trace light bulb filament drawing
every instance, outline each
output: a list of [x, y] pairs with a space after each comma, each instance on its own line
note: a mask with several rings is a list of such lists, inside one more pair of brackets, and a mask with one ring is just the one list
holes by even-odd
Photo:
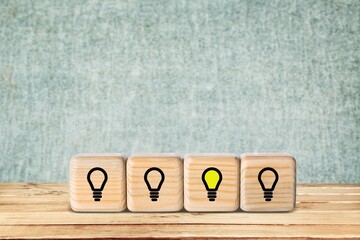
[[[165, 176], [162, 170], [156, 167], [152, 167], [147, 170], [144, 175], [144, 180], [150, 193], [150, 197], [151, 201], [157, 201], [159, 197], [159, 192], [165, 179]], [[154, 172], [152, 171], [158, 172], [160, 175], [160, 181], [156, 184], [155, 185], [150, 183], [149, 180], [149, 176], [148, 176], [150, 172]]]
[[[277, 183], [279, 179], [279, 176], [276, 170], [270, 167], [265, 167], [259, 172], [258, 176], [258, 180], [261, 186], [263, 191], [264, 191], [264, 197], [265, 201], [271, 201], [273, 197], [273, 192]], [[275, 178], [271, 186], [272, 187], [266, 187], [262, 178], [262, 174], [267, 171], [269, 171], [273, 173], [275, 177]]]
[[[92, 191], [93, 191], [93, 195], [94, 201], [101, 201], [102, 196], [102, 192], [108, 179], [108, 176], [105, 170], [99, 167], [95, 167], [90, 170], [87, 175], [87, 180], [90, 186]], [[93, 182], [91, 179], [91, 175], [97, 171], [98, 171], [102, 173], [104, 177], [104, 179], [103, 179], [100, 187], [95, 187]]]
[[219, 187], [222, 180], [222, 175], [221, 171], [216, 168], [212, 167], [210, 167], [205, 170], [202, 175], [202, 180], [208, 193], [207, 198], [208, 196], [209, 201], [214, 202], [217, 196], [217, 191]]

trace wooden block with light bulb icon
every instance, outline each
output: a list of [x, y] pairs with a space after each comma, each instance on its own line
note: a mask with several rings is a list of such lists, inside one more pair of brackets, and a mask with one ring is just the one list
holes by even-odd
[[241, 155], [241, 185], [241, 202], [240, 206], [243, 211], [256, 212], [280, 212], [293, 210], [295, 206], [296, 186], [296, 162], [294, 158], [288, 154], [272, 153], [246, 153]]
[[126, 206], [126, 187], [125, 164], [125, 157], [120, 154], [80, 154], [73, 157], [70, 162], [70, 203], [73, 210], [77, 212], [119, 212], [125, 210]]
[[236, 211], [239, 207], [239, 161], [235, 154], [187, 154], [184, 159], [184, 206], [187, 211], [194, 212], [227, 212]]
[[127, 162], [127, 205], [129, 210], [133, 212], [171, 212], [180, 211], [183, 207], [183, 163], [181, 158], [175, 154], [135, 154], [130, 156]]

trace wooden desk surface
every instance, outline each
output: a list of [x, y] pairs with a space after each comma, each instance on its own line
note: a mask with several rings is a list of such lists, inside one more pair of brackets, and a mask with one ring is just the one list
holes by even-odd
[[240, 211], [231, 213], [190, 213], [186, 212], [170, 213], [133, 213], [129, 212], [115, 213], [76, 213], [71, 211], [69, 204], [69, 189], [67, 184], [1, 183], [0, 188], [0, 238], [11, 239], [29, 238], [34, 239], [43, 239], [47, 238], [58, 239], [90, 239], [99, 238], [106, 239], [129, 238], [216, 238], [220, 239], [233, 238], [253, 239], [274, 238], [297, 239], [322, 238], [326, 239], [341, 238], [360, 238], [360, 185], [341, 184], [302, 184], [297, 186], [297, 208], [291, 213], [245, 213]]

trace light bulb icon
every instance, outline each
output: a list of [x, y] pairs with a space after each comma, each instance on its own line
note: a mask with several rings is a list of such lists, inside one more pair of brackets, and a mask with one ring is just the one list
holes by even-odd
[[[156, 167], [152, 167], [147, 170], [144, 175], [144, 180], [150, 193], [150, 197], [151, 201], [157, 201], [159, 197], [159, 192], [165, 179], [165, 176], [162, 170]], [[150, 172], [152, 176], [152, 177], [149, 176]], [[153, 175], [156, 174], [155, 176]], [[154, 179], [155, 177], [155, 181]]]
[[[259, 172], [258, 176], [258, 180], [264, 192], [264, 197], [265, 201], [271, 201], [273, 197], [273, 192], [277, 183], [279, 179], [279, 176], [276, 170], [270, 167], [265, 167]], [[269, 188], [269, 185], [265, 186], [264, 181], [263, 177], [262, 179], [262, 174], [267, 171], [271, 172], [273, 173], [275, 178], [272, 182], [272, 184]]]
[[208, 193], [208, 197], [209, 201], [214, 202], [217, 196], [217, 191], [219, 187], [222, 180], [222, 174], [217, 168], [211, 167], [205, 170], [202, 175], [202, 180]]
[[[92, 191], [93, 191], [93, 195], [94, 201], [101, 201], [102, 196], [102, 192], [108, 179], [108, 176], [105, 170], [99, 167], [95, 167], [90, 170], [87, 175], [87, 180], [90, 186]], [[103, 179], [99, 181], [97, 177], [93, 177], [96, 172], [100, 172], [103, 176]], [[92, 177], [93, 179], [93, 180], [91, 179]], [[94, 185], [95, 182], [95, 187]]]

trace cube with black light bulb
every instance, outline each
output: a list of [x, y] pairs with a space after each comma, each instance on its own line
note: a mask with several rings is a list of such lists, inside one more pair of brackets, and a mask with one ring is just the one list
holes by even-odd
[[227, 212], [236, 211], [239, 206], [239, 161], [235, 154], [187, 154], [184, 159], [184, 206], [187, 211], [196, 212]]
[[243, 211], [256, 212], [276, 212], [289, 211], [293, 210], [295, 206], [296, 186], [296, 162], [294, 158], [288, 154], [282, 153], [246, 153], [241, 155], [241, 184], [241, 201], [240, 206]]
[[118, 212], [123, 211], [126, 207], [126, 188], [125, 165], [125, 157], [120, 154], [80, 154], [73, 157], [70, 162], [70, 202], [72, 210], [79, 212]]
[[127, 201], [128, 209], [133, 212], [171, 212], [180, 211], [183, 207], [183, 163], [180, 157], [175, 154], [135, 154], [130, 156], [127, 162]]

